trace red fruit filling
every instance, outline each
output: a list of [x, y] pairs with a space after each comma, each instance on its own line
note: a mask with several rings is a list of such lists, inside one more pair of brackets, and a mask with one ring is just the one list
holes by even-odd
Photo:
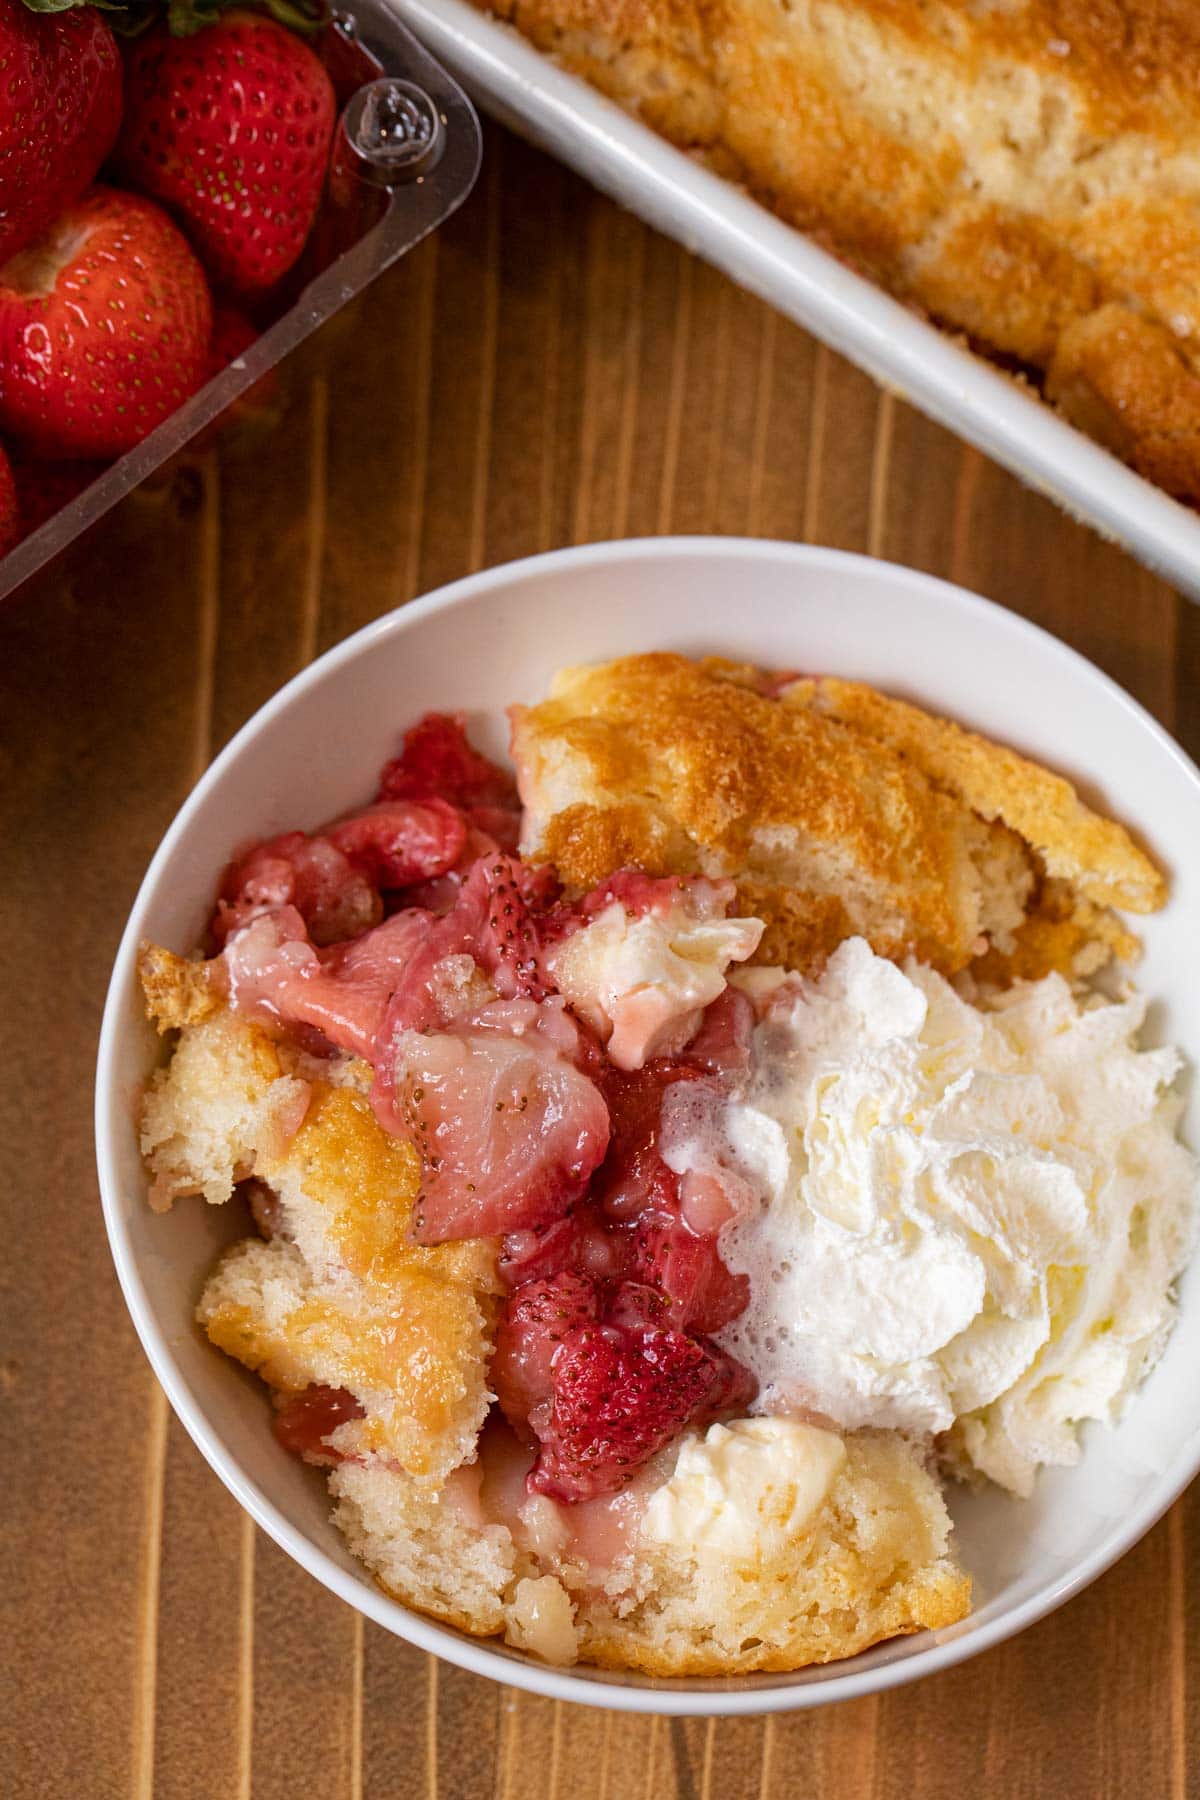
[[[614, 902], [635, 915], [666, 911], [683, 897], [700, 917], [723, 917], [733, 897], [732, 884], [621, 871], [577, 901], [562, 904], [554, 871], [525, 865], [501, 847], [516, 842], [519, 808], [511, 779], [470, 747], [460, 717], [431, 714], [406, 734], [402, 754], [383, 771], [378, 802], [312, 835], [289, 833], [249, 850], [227, 872], [212, 929], [231, 1002], [274, 1027], [299, 1034], [315, 1049], [344, 1048], [374, 1065], [373, 1104], [384, 1128], [409, 1137], [422, 1154], [423, 1176], [411, 1233], [424, 1244], [477, 1236], [502, 1237], [500, 1266], [511, 1292], [498, 1327], [491, 1377], [504, 1415], [536, 1455], [528, 1486], [565, 1502], [611, 1494], [685, 1426], [747, 1404], [753, 1379], [710, 1340], [747, 1304], [746, 1280], [724, 1268], [718, 1234], [735, 1207], [733, 1184], [706, 1173], [675, 1174], [658, 1149], [665, 1099], [714, 1105], [747, 1066], [754, 1012], [745, 996], [728, 988], [707, 1009], [688, 1047], [630, 1072], [613, 1066], [593, 1033], [553, 990], [550, 948]], [[332, 1456], [323, 1440], [358, 1408], [351, 1395], [315, 1387], [288, 1400], [275, 1421], [278, 1437], [307, 1456]]]
[[608, 1144], [608, 1113], [599, 1090], [534, 1029], [519, 1037], [489, 1028], [485, 1017], [441, 1034], [405, 1034], [397, 1044], [398, 1111], [422, 1158], [424, 1175], [413, 1218], [413, 1237], [426, 1244], [540, 1227], [558, 1218], [582, 1195]]
[[383, 914], [380, 896], [372, 880], [327, 838], [292, 831], [256, 846], [230, 866], [223, 881], [211, 932], [217, 944], [223, 946], [230, 934], [264, 911], [291, 905], [299, 912], [314, 944], [325, 945], [356, 936], [378, 923]]
[[535, 1419], [547, 1426], [553, 1385], [553, 1361], [560, 1346], [574, 1327], [597, 1320], [599, 1313], [597, 1285], [584, 1275], [565, 1269], [548, 1278], [529, 1280], [513, 1295], [498, 1325], [492, 1377], [499, 1405], [519, 1437], [535, 1443], [539, 1437]]
[[380, 776], [378, 799], [409, 799], [436, 796], [462, 807], [493, 807], [519, 815], [520, 806], [513, 778], [474, 749], [466, 738], [464, 714], [428, 713], [405, 733], [401, 755], [384, 766]]
[[356, 1398], [347, 1390], [314, 1384], [286, 1398], [275, 1415], [272, 1423], [275, 1437], [284, 1448], [310, 1462], [335, 1465], [347, 1459], [326, 1441], [342, 1424], [364, 1416], [364, 1410]]
[[352, 863], [368, 872], [381, 889], [401, 889], [442, 876], [455, 866], [467, 840], [467, 823], [458, 809], [442, 800], [431, 798], [421, 802], [401, 800], [381, 802], [326, 828], [328, 837]]
[[552, 1358], [553, 1397], [549, 1417], [539, 1431], [542, 1449], [528, 1479], [531, 1490], [565, 1502], [583, 1501], [615, 1490], [689, 1423], [701, 1423], [749, 1399], [754, 1387], [744, 1372], [710, 1346], [678, 1331], [587, 1323], [567, 1331]]

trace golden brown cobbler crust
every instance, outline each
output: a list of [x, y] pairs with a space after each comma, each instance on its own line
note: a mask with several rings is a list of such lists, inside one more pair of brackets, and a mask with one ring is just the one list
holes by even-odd
[[1193, 153], [1200, 127], [1200, 8], [1191, 0], [1013, 0], [983, 6], [959, 0], [476, 0], [678, 145], [709, 163], [911, 305], [1045, 379], [1045, 394], [1060, 410], [1170, 492], [1200, 503], [1200, 294], [1193, 277], [1200, 251], [1200, 181]]

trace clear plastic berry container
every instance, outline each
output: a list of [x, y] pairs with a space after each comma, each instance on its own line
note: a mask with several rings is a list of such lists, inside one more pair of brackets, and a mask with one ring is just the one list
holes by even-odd
[[454, 212], [470, 192], [480, 167], [481, 137], [476, 113], [459, 86], [398, 20], [383, 0], [355, 0], [354, 10], [336, 10], [316, 45], [333, 83], [339, 106], [322, 206], [300, 262], [255, 311], [261, 334], [236, 358], [152, 432], [0, 560], [0, 600], [11, 593], [222, 414], [328, 318]]

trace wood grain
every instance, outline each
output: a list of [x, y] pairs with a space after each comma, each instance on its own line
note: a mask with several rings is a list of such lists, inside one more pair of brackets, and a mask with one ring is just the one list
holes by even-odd
[[[1200, 748], [1200, 610], [759, 304], [514, 139], [491, 131], [482, 185], [456, 221], [338, 316], [289, 366], [282, 415], [267, 436], [230, 437], [135, 495], [0, 617], [0, 822], [6, 847], [0, 992], [21, 1043], [0, 1090], [5, 1228], [0, 1360], [7, 1482], [2, 1572], [8, 1666], [0, 1718], [0, 1790], [14, 1796], [320, 1797], [434, 1800], [783, 1800], [962, 1800], [962, 1796], [1168, 1797], [1200, 1791], [1200, 1508], [1190, 1495], [1121, 1564], [1055, 1617], [964, 1668], [886, 1696], [770, 1721], [627, 1719], [520, 1695], [434, 1662], [349, 1613], [255, 1533], [168, 1414], [127, 1323], [103, 1242], [92, 1162], [89, 1092], [100, 1005], [122, 921], [154, 844], [209, 756], [268, 694], [320, 650], [412, 594], [486, 564], [571, 542], [666, 531], [715, 531], [807, 539], [887, 556], [967, 584], [1060, 634], [1128, 687], [1195, 752]], [[898, 667], [910, 654], [899, 614], [893, 634]]]

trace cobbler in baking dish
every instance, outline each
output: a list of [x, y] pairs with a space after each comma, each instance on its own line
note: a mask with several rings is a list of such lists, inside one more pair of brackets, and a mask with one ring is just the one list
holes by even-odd
[[196, 1314], [212, 1343], [257, 1372], [270, 1388], [279, 1443], [327, 1471], [337, 1525], [386, 1589], [416, 1609], [543, 1656], [670, 1675], [795, 1669], [965, 1615], [971, 1584], [956, 1560], [941, 1479], [988, 1479], [1027, 1494], [1041, 1464], [1074, 1460], [1080, 1420], [1116, 1418], [1166, 1340], [1173, 1282], [1192, 1246], [1194, 1164], [1176, 1137], [1175, 1052], [1138, 1048], [1143, 1002], [1096, 979], [1137, 948], [1118, 912], [1161, 905], [1163, 879], [1122, 827], [1088, 810], [1064, 780], [921, 710], [856, 685], [661, 654], [561, 674], [547, 701], [511, 711], [515, 780], [472, 747], [459, 715], [430, 714], [410, 728], [370, 803], [323, 827], [244, 847], [224, 874], [202, 954], [143, 948], [146, 1005], [173, 1046], [143, 1098], [142, 1142], [157, 1208], [191, 1195], [245, 1206], [247, 1231], [208, 1275]]

